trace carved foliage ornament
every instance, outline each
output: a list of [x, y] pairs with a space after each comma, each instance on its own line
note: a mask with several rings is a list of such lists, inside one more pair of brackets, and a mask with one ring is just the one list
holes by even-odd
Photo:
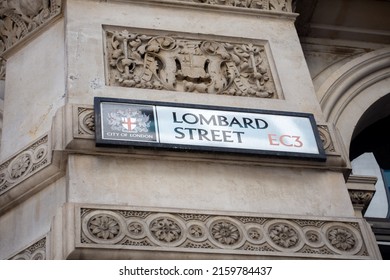
[[254, 9], [269, 10], [283, 12], [292, 12], [292, 0], [180, 0], [182, 1], [199, 3], [206, 4], [215, 5], [219, 5], [235, 7], [250, 8]]
[[270, 227], [269, 232], [269, 234], [273, 242], [278, 245], [285, 248], [289, 248], [294, 246], [298, 243], [299, 237], [296, 231], [290, 226], [286, 224], [275, 224], [274, 226]]
[[238, 228], [236, 225], [229, 221], [220, 220], [216, 222], [211, 226], [211, 233], [212, 237], [220, 243], [224, 245], [233, 245], [237, 243], [239, 241], [240, 237], [240, 233]]
[[109, 71], [108, 84], [118, 86], [167, 90], [185, 92], [190, 92], [271, 98], [277, 98], [274, 83], [265, 51], [264, 46], [250, 43], [232, 43], [207, 40], [182, 38], [174, 36], [155, 36], [133, 33], [128, 30], [120, 31], [106, 31], [108, 55], [107, 61]]
[[78, 124], [77, 129], [77, 135], [80, 136], [90, 136], [94, 137], [95, 133], [95, 120], [94, 111], [92, 108], [78, 107], [77, 110], [77, 120]]
[[237, 217], [202, 214], [154, 212], [143, 212], [140, 216], [138, 211], [114, 210], [104, 210], [81, 208], [80, 213], [81, 217], [80, 246], [86, 243], [89, 249], [91, 244], [108, 245], [112, 248], [116, 245], [122, 249], [127, 245], [131, 246], [164, 247], [203, 249], [201, 248], [219, 250], [224, 249], [235, 250], [239, 253], [258, 252], [268, 252], [294, 255], [294, 253], [322, 257], [323, 254], [348, 258], [370, 256], [362, 239], [359, 224], [350, 221], [340, 222], [259, 217]]
[[91, 234], [95, 236], [97, 238], [106, 240], [115, 238], [119, 233], [119, 228], [120, 230], [119, 224], [115, 217], [109, 215], [103, 214], [101, 215], [97, 215], [91, 218], [88, 223], [88, 228]]
[[353, 249], [355, 247], [356, 243], [356, 239], [352, 231], [347, 228], [341, 227], [335, 227], [328, 231], [328, 238], [332, 245], [339, 250], [344, 251], [349, 251]]
[[0, 53], [1, 53], [7, 50], [24, 38], [33, 31], [37, 29], [45, 23], [61, 12], [61, 0], [6, 0], [0, 2]]
[[178, 224], [175, 220], [167, 217], [163, 217], [156, 219], [151, 223], [150, 227], [150, 231], [153, 235], [154, 237], [163, 242], [166, 243], [174, 242], [180, 238], [182, 234], [182, 230]]

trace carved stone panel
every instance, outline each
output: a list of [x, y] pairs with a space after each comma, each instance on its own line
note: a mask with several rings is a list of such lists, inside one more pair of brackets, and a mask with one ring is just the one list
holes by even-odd
[[323, 219], [319, 220], [307, 218], [293, 218], [246, 216], [200, 213], [180, 212], [148, 210], [118, 209], [80, 207], [77, 230], [77, 248], [123, 249], [146, 250], [168, 250], [188, 252], [230, 253], [249, 255], [264, 255], [319, 258], [334, 258], [363, 259], [370, 258], [370, 252], [364, 241], [360, 222], [356, 219], [349, 219], [333, 221]]
[[[232, 7], [252, 9], [271, 11], [280, 12], [292, 12], [292, 0], [179, 0], [179, 1], [199, 4], [210, 5], [215, 5], [219, 6]], [[170, 2], [170, 0], [164, 0], [164, 2]]]
[[241, 40], [236, 42], [225, 40], [213, 40], [206, 38], [194, 38], [190, 36], [183, 36], [163, 34], [154, 34], [132, 30], [127, 28], [117, 29], [109, 26], [105, 31], [106, 39], [106, 59], [108, 74], [107, 81], [108, 85], [185, 92], [189, 92], [270, 98], [279, 98], [275, 85], [264, 43]]
[[6, 192], [21, 182], [39, 171], [47, 166], [51, 163], [51, 156], [49, 144], [49, 137], [50, 136], [46, 135], [41, 138], [25, 149], [10, 159], [0, 163], [0, 195]]
[[37, 0], [33, 1], [27, 0], [7, 0], [5, 1], [1, 1], [0, 6], [0, 54], [11, 48], [32, 33], [61, 13], [62, 0]]
[[324, 150], [329, 153], [337, 152], [336, 151], [334, 145], [333, 140], [330, 133], [329, 129], [327, 125], [317, 125], [318, 130], [319, 132], [320, 138], [323, 144]]
[[292, 12], [292, 0], [183, 0], [186, 1], [201, 3], [205, 3], [213, 5], [221, 5], [237, 7], [249, 8], [266, 10], [270, 10], [282, 12]]
[[78, 107], [73, 109], [78, 111], [77, 112], [77, 116], [75, 120], [75, 131], [74, 136], [78, 138], [82, 138], [93, 139], [95, 138], [95, 116], [93, 108], [89, 108], [84, 106], [82, 107]]
[[27, 248], [18, 253], [9, 259], [14, 260], [46, 260], [46, 237], [44, 237]]

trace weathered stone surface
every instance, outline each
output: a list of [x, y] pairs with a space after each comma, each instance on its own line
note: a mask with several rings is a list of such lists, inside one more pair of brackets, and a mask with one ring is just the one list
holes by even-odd
[[[333, 220], [322, 218], [307, 216], [260, 215], [251, 213], [235, 212], [182, 211], [157, 208], [110, 206], [74, 204], [67, 204], [62, 217], [55, 217], [68, 221], [62, 225], [70, 234], [65, 241], [67, 245], [66, 257], [71, 258], [85, 257], [98, 259], [105, 256], [113, 249], [120, 248], [121, 252], [120, 258], [152, 259], [158, 258], [160, 252], [165, 252], [167, 258], [173, 258], [185, 254], [188, 259], [196, 258], [201, 254], [206, 258], [221, 258], [224, 254], [234, 258], [305, 258], [338, 259], [370, 259], [376, 257], [376, 250], [363, 240], [367, 229], [365, 222], [360, 219], [348, 218]], [[100, 253], [93, 257], [90, 252], [91, 248]]]

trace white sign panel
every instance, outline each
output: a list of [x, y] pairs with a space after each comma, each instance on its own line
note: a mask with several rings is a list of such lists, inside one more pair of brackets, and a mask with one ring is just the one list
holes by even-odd
[[217, 107], [193, 106], [181, 104], [161, 103], [154, 104], [144, 101], [133, 101], [96, 98], [95, 109], [98, 122], [97, 129], [97, 144], [106, 145], [124, 145], [147, 146], [175, 149], [218, 151], [311, 158], [321, 160], [325, 159], [324, 154], [315, 125], [313, 116], [309, 114], [278, 112]]

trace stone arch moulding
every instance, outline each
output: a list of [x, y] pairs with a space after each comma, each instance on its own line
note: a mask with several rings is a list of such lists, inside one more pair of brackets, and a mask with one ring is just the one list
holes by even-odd
[[355, 126], [365, 111], [380, 98], [390, 93], [390, 48], [383, 48], [360, 56], [349, 62], [335, 72], [322, 84], [317, 93], [326, 121], [334, 124], [340, 132], [342, 138], [348, 152]]

